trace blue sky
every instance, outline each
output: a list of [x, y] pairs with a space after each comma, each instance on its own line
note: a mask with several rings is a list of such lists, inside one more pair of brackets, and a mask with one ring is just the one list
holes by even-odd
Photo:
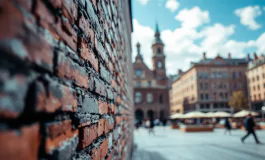
[[156, 21], [158, 22], [162, 37], [165, 44], [165, 48], [164, 51], [167, 56], [167, 63], [168, 73], [172, 74], [176, 72], [178, 68], [187, 69], [189, 68], [190, 61], [195, 61], [201, 58], [202, 52], [206, 52], [208, 57], [214, 58], [218, 53], [223, 56], [227, 56], [228, 52], [231, 52], [232, 57], [243, 57], [250, 52], [265, 53], [265, 0], [132, 0], [134, 29], [133, 38], [133, 54], [135, 57], [135, 44], [138, 40], [142, 45], [142, 54], [144, 55], [144, 59], [148, 66], [151, 66], [151, 42]]

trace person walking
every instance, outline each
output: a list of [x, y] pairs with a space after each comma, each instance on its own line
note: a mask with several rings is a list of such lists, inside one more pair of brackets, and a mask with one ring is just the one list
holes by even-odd
[[167, 119], [165, 119], [162, 121], [164, 130], [165, 130], [167, 123]]
[[149, 134], [153, 133], [154, 135], [154, 128], [155, 126], [154, 121], [151, 117], [150, 121]]
[[224, 124], [225, 129], [225, 133], [223, 134], [229, 133], [230, 136], [231, 134], [231, 125], [228, 118], [226, 118]]
[[241, 138], [242, 143], [244, 143], [244, 141], [250, 134], [254, 134], [253, 135], [257, 144], [261, 144], [260, 143], [256, 135], [254, 127], [255, 127], [255, 123], [253, 119], [251, 114], [248, 114], [247, 118], [244, 120], [244, 125], [246, 129], [247, 133], [244, 137]]

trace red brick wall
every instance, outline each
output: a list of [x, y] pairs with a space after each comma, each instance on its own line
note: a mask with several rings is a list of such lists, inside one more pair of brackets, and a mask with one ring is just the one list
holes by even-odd
[[130, 159], [133, 136], [132, 82], [130, 73], [132, 69], [131, 58], [131, 17], [130, 0], [7, 0], [0, 0], [0, 132], [0, 159], [13, 160], [56, 159], [60, 160], [75, 159]]

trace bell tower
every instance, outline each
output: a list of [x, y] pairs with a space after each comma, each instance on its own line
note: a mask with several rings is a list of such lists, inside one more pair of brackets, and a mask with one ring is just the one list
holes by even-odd
[[159, 28], [157, 22], [156, 24], [156, 29], [153, 42], [152, 45], [152, 53], [153, 51], [152, 57], [152, 61], [154, 74], [156, 78], [163, 80], [161, 79], [166, 79], [166, 73], [165, 62], [164, 45], [160, 37], [160, 33]]

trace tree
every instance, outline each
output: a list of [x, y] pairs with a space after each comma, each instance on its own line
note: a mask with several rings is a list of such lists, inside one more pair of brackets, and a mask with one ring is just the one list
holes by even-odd
[[232, 108], [237, 109], [247, 109], [248, 107], [248, 100], [244, 93], [242, 92], [244, 91], [234, 91], [231, 97], [230, 96], [229, 104]]

